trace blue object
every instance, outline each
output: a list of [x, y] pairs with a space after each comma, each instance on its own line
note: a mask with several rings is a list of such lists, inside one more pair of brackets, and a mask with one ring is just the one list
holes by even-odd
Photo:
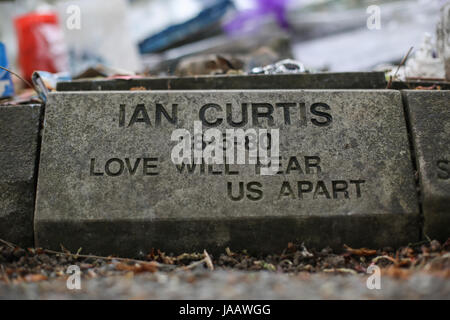
[[[14, 89], [10, 74], [9, 72], [5, 70], [0, 68], [0, 98], [4, 98], [13, 96], [14, 94]], [[5, 68], [9, 68], [6, 54], [6, 50], [5, 46], [1, 41], [0, 43], [0, 66]]]
[[234, 7], [232, 0], [220, 0], [215, 4], [203, 10], [195, 17], [181, 24], [173, 25], [158, 33], [146, 39], [139, 43], [140, 54], [156, 52], [164, 49], [173, 44], [208, 28], [221, 20], [229, 8]]

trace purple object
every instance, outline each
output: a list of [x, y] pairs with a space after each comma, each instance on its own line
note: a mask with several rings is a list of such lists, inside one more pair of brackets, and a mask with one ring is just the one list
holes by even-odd
[[269, 15], [274, 15], [278, 23], [282, 28], [286, 29], [290, 28], [285, 14], [286, 10], [286, 6], [289, 0], [254, 0], [256, 3], [256, 8], [254, 9], [244, 11], [238, 14], [232, 21], [228, 23], [224, 26], [224, 30], [228, 33], [234, 33], [242, 30], [247, 22]]

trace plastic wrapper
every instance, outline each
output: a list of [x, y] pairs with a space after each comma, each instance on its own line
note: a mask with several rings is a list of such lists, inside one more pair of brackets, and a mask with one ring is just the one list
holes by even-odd
[[158, 33], [150, 36], [139, 43], [139, 49], [141, 54], [159, 52], [174, 46], [200, 39], [205, 38], [220, 32], [221, 28], [218, 27], [221, 20], [232, 6], [232, 1], [228, 0], [220, 0], [201, 11], [197, 16], [182, 23], [169, 26], [169, 27]]
[[273, 64], [268, 65], [263, 67], [256, 67], [251, 70], [251, 74], [285, 74], [298, 73], [302, 73], [306, 72], [304, 65], [301, 62], [290, 59], [285, 59]]

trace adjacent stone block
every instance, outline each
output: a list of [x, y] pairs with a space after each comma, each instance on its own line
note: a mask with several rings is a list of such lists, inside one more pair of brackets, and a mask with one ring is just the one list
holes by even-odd
[[[284, 248], [289, 241], [302, 241], [311, 246], [332, 246], [341, 248], [344, 243], [354, 246], [395, 246], [420, 239], [419, 212], [406, 126], [400, 92], [385, 90], [262, 90], [242, 91], [152, 91], [52, 93], [47, 106], [39, 172], [35, 221], [35, 233], [38, 246], [57, 248], [62, 244], [67, 248], [75, 251], [82, 247], [84, 253], [113, 254], [134, 256], [148, 252], [152, 248], [159, 248], [167, 252], [179, 252], [206, 249], [212, 253], [230, 246], [233, 250], [246, 249], [258, 252], [268, 252]], [[224, 133], [226, 129], [279, 129], [281, 166], [276, 175], [260, 175], [260, 166], [252, 164], [177, 166], [171, 161], [171, 152], [178, 141], [171, 141], [172, 132], [180, 127], [193, 133], [194, 121], [203, 121], [204, 130], [214, 128]]]
[[36, 162], [38, 149], [40, 117], [43, 108], [39, 105], [23, 105], [21, 106], [0, 106], [0, 238], [4, 239], [24, 247], [33, 246], [33, 219], [36, 179]]
[[368, 89], [384, 89], [387, 85], [384, 72], [348, 72], [332, 73], [325, 72], [323, 73], [281, 74], [267, 75], [224, 75], [202, 76], [178, 77], [162, 77], [148, 78], [101, 80], [79, 80], [62, 82], [58, 82], [57, 87], [57, 91], [107, 91], [130, 90], [134, 89], [143, 90], [211, 90], [234, 89], [238, 90], [251, 89]]
[[432, 239], [447, 240], [450, 235], [450, 103], [450, 91], [407, 91], [403, 91], [405, 103], [407, 107], [416, 157], [416, 161], [420, 179], [422, 204], [424, 217], [424, 233]]

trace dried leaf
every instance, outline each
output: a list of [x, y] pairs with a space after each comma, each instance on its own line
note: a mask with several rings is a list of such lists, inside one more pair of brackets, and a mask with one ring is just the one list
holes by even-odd
[[344, 273], [357, 274], [357, 272], [355, 270], [346, 268], [333, 268], [331, 269], [324, 269], [323, 272], [330, 273], [338, 272], [340, 273]]
[[354, 255], [361, 256], [371, 256], [376, 254], [377, 253], [376, 250], [368, 249], [366, 248], [354, 249], [344, 244], [344, 248], [346, 249], [347, 253]]
[[147, 263], [137, 263], [132, 265], [125, 263], [117, 263], [115, 266], [116, 270], [122, 271], [126, 271], [135, 273], [150, 272], [156, 272], [158, 269], [158, 264], [155, 262], [149, 262]]
[[294, 243], [290, 242], [289, 242], [287, 246], [287, 249], [290, 251], [295, 251], [296, 249], [296, 247]]
[[385, 276], [389, 276], [395, 278], [404, 280], [408, 279], [411, 275], [413, 271], [414, 270], [401, 268], [394, 266], [390, 266], [390, 267], [382, 269], [381, 270], [382, 275]]
[[43, 281], [48, 279], [47, 276], [40, 274], [30, 274], [26, 275], [25, 278], [24, 278], [26, 282], [36, 282]]
[[227, 255], [231, 257], [232, 256], [237, 255], [231, 251], [229, 247], [226, 247], [225, 250]]
[[301, 254], [303, 257], [313, 257], [313, 254], [309, 252], [303, 242], [301, 245], [302, 249]]
[[204, 250], [205, 260], [205, 262], [209, 270], [210, 269], [212, 272], [214, 269], [213, 263], [211, 258], [207, 252], [208, 251]]
[[379, 260], [384, 259], [388, 260], [394, 263], [398, 262], [393, 258], [389, 256], [385, 255], [381, 256], [378, 256], [372, 259], [372, 263], [376, 264]]

